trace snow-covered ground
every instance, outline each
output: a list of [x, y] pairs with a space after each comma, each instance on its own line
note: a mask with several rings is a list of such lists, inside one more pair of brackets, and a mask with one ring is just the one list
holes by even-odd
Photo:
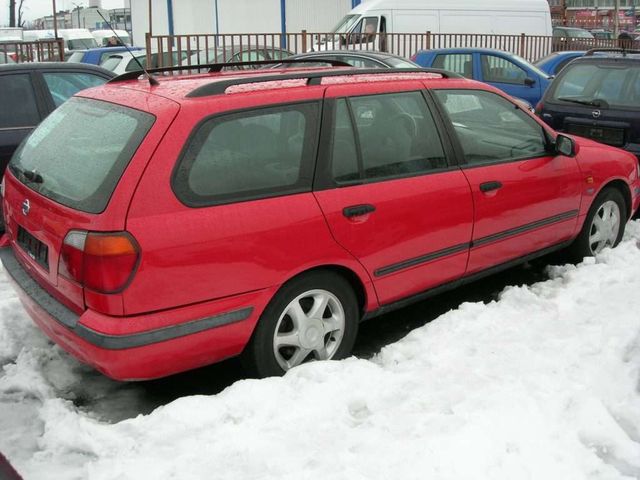
[[371, 360], [353, 359], [304, 365], [281, 378], [239, 381], [218, 395], [184, 397], [145, 415], [108, 424], [82, 408], [82, 396], [122, 396], [116, 404], [126, 410], [133, 399], [49, 343], [31, 323], [0, 272], [0, 449], [27, 479], [263, 479], [506, 479], [640, 479], [640, 221], [630, 224], [623, 244], [577, 266], [550, 267], [550, 280], [530, 286], [506, 288], [495, 303], [466, 303], [387, 347]]

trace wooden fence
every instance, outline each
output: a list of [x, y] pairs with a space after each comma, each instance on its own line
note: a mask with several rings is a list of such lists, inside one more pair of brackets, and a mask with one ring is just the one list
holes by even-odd
[[326, 33], [312, 33], [304, 31], [297, 33], [207, 34], [146, 36], [146, 47], [148, 54], [157, 53], [159, 66], [200, 64], [278, 58], [292, 54], [303, 53], [312, 50], [371, 50], [389, 52], [409, 59], [420, 50], [444, 48], [487, 48], [507, 51], [518, 55], [532, 62], [553, 52], [565, 50], [587, 50], [593, 48], [637, 48], [639, 42], [620, 40], [580, 38], [576, 39], [566, 39], [548, 36], [475, 34], [435, 33], [346, 34]]
[[46, 61], [64, 61], [64, 43], [62, 39], [56, 40], [43, 40], [35, 42], [4, 42], [0, 43], [0, 64], [5, 63], [16, 63]]

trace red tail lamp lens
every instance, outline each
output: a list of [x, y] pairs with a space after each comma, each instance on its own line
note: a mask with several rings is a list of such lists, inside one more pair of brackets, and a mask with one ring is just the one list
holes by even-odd
[[139, 248], [131, 235], [125, 232], [111, 233], [103, 233], [76, 231], [71, 231], [65, 238], [60, 257], [59, 274], [75, 281], [92, 290], [102, 293], [116, 293], [124, 288], [134, 273], [138, 263], [139, 255]]

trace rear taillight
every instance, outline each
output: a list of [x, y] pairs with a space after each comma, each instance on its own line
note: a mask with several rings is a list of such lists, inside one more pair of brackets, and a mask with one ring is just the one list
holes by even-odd
[[544, 102], [540, 101], [536, 104], [535, 109], [535, 114], [540, 115], [542, 111], [543, 107], [543, 103]]
[[133, 275], [137, 266], [139, 257], [139, 247], [131, 235], [125, 232], [109, 233], [103, 233], [80, 231], [69, 231], [62, 245], [58, 270], [58, 274], [75, 281], [87, 288], [102, 293], [117, 293], [125, 287]]

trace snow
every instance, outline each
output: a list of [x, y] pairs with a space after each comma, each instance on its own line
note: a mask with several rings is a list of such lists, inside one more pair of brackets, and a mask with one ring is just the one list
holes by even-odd
[[[115, 391], [97, 374], [49, 343], [28, 318], [1, 273], [0, 295], [0, 449], [26, 479], [173, 479], [390, 479], [603, 479], [638, 479], [640, 475], [640, 255], [640, 221], [629, 224], [622, 244], [580, 264], [549, 267], [549, 280], [528, 286], [506, 288], [492, 303], [465, 303], [384, 349], [371, 360], [351, 358], [340, 362], [316, 362], [295, 369], [282, 378], [238, 381], [218, 395], [183, 397], [147, 414], [112, 423], [81, 407], [80, 396], [111, 396]], [[135, 399], [120, 391], [120, 408], [135, 410]]]

